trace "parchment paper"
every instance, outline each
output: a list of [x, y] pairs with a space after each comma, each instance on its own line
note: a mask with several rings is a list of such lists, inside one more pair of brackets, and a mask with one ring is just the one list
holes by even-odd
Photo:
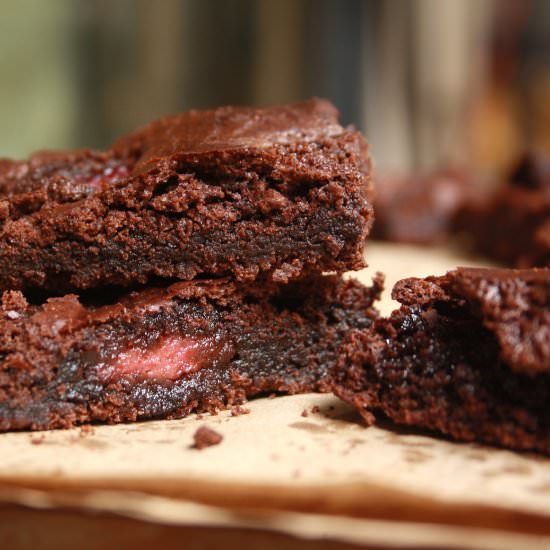
[[[306, 395], [252, 401], [247, 406], [251, 413], [233, 417], [228, 411], [216, 416], [113, 426], [95, 426], [92, 432], [72, 430], [37, 433], [0, 434], [0, 500], [42, 507], [68, 505], [79, 508], [106, 509], [158, 521], [219, 523], [220, 513], [227, 521], [255, 521], [312, 536], [331, 528], [334, 536], [372, 541], [373, 533], [386, 533], [382, 538], [391, 546], [393, 540], [431, 540], [435, 545], [460, 540], [461, 547], [506, 548], [520, 536], [524, 547], [550, 547], [550, 460], [542, 457], [468, 444], [460, 444], [384, 424], [366, 429], [352, 409], [330, 395]], [[390, 284], [404, 276], [438, 274], [459, 265], [473, 265], [473, 261], [445, 252], [406, 246], [371, 246], [367, 257], [371, 266], [359, 275], [365, 282], [378, 269], [387, 273]], [[199, 451], [191, 448], [193, 432], [204, 424], [223, 434], [222, 444]], [[394, 306], [386, 295], [382, 308], [386, 313]], [[478, 537], [479, 546], [467, 546]]]

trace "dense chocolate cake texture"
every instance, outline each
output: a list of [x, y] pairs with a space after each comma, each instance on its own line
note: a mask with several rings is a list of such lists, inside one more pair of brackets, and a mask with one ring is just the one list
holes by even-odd
[[460, 268], [444, 276], [402, 280], [394, 287], [393, 296], [403, 305], [387, 319], [378, 319], [371, 330], [351, 330], [343, 349], [339, 365], [335, 372], [335, 392], [356, 406], [369, 421], [373, 420], [372, 412], [381, 411], [396, 423], [424, 428], [445, 434], [457, 440], [476, 441], [521, 450], [534, 450], [550, 455], [550, 413], [547, 408], [550, 391], [550, 269], [517, 270]]
[[358, 132], [338, 125], [336, 109], [326, 101], [312, 100], [299, 104], [266, 108], [224, 107], [209, 111], [193, 111], [161, 119], [122, 139], [105, 152], [38, 153], [26, 161], [0, 160], [0, 290], [39, 289], [61, 293], [109, 285], [127, 286], [160, 277], [191, 280], [199, 276], [230, 276], [240, 281], [251, 281], [260, 277], [277, 282], [285, 282], [311, 272], [352, 270], [363, 267], [363, 246], [373, 218], [369, 195], [371, 172], [366, 143]]
[[123, 296], [116, 303], [100, 306], [86, 305], [74, 295], [49, 299], [41, 305], [30, 304], [18, 290], [3, 293], [0, 317], [0, 430], [63, 428], [96, 421], [111, 423], [151, 418], [178, 418], [194, 411], [214, 411], [222, 407], [242, 403], [248, 397], [266, 392], [292, 393], [327, 389], [326, 372], [335, 366], [340, 345], [350, 329], [366, 329], [377, 316], [372, 304], [382, 290], [380, 277], [371, 288], [335, 275], [319, 276], [286, 285], [251, 283], [247, 285], [226, 279], [179, 282], [165, 288], [149, 288]]

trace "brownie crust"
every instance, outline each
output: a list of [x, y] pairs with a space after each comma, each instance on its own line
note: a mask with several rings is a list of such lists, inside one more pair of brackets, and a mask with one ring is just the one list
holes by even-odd
[[228, 107], [207, 111], [194, 111], [165, 118], [119, 140], [106, 152], [37, 153], [27, 161], [0, 161], [0, 290], [41, 288], [49, 292], [62, 293], [112, 285], [128, 286], [158, 277], [192, 280], [198, 276], [231, 276], [242, 282], [262, 278], [282, 283], [311, 272], [356, 270], [364, 266], [362, 251], [373, 217], [370, 200], [371, 170], [365, 141], [357, 131], [340, 127], [334, 107], [321, 99], [298, 104], [260, 109]]

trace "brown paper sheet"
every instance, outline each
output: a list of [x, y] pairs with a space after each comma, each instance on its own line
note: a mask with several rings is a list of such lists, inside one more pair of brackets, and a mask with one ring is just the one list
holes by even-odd
[[[253, 401], [247, 405], [251, 414], [232, 417], [229, 412], [198, 418], [113, 426], [96, 426], [90, 434], [77, 429], [39, 434], [17, 433], [0, 435], [0, 500], [35, 506], [56, 507], [68, 498], [71, 506], [116, 511], [157, 521], [195, 522], [199, 518], [217, 525], [219, 514], [237, 523], [243, 518], [312, 536], [330, 528], [340, 539], [356, 532], [356, 540], [373, 540], [373, 533], [383, 533], [389, 547], [394, 539], [445, 541], [459, 540], [463, 547], [503, 547], [517, 537], [534, 547], [550, 547], [550, 461], [544, 457], [522, 454], [470, 444], [459, 444], [413, 432], [407, 432], [388, 425], [364, 428], [354, 411], [331, 395], [305, 395]], [[365, 281], [376, 269], [387, 273], [390, 284], [401, 276], [439, 274], [457, 265], [473, 264], [448, 252], [388, 245], [371, 247], [367, 257], [372, 267], [359, 275]], [[200, 451], [191, 448], [193, 432], [205, 423], [225, 436], [220, 445]], [[394, 306], [386, 295], [383, 306], [385, 313]], [[486, 541], [478, 546], [467, 546], [477, 536]], [[156, 496], [136, 496], [136, 491]]]
[[[530, 534], [508, 533], [490, 529], [395, 521], [351, 518], [337, 515], [323, 516], [307, 513], [276, 511], [261, 514], [243, 513], [232, 509], [203, 505], [183, 500], [117, 491], [93, 491], [83, 494], [16, 489], [10, 490], [0, 490], [0, 499], [19, 503], [27, 508], [12, 508], [9, 512], [10, 526], [0, 520], [0, 544], [4, 533], [38, 530], [41, 549], [60, 548], [59, 541], [68, 539], [79, 540], [83, 530], [90, 531], [94, 540], [89, 540], [86, 548], [104, 550], [121, 547], [121, 541], [127, 545], [129, 537], [120, 535], [120, 529], [128, 533], [128, 525], [106, 521], [116, 517], [139, 521], [130, 525], [133, 538], [151, 537], [146, 525], [166, 526], [180, 529], [175, 532], [176, 543], [162, 548], [181, 548], [181, 541], [185, 540], [185, 548], [242, 548], [239, 542], [244, 542], [244, 547], [279, 548], [313, 548], [350, 550], [350, 546], [381, 549], [397, 548], [426, 549], [541, 550], [550, 548], [550, 537]], [[265, 533], [261, 546], [246, 546], [250, 539], [236, 536], [242, 533]], [[200, 537], [206, 528], [208, 533], [220, 531], [224, 539], [204, 542]], [[32, 537], [27, 536], [25, 542], [13, 550], [37, 548], [32, 543]], [[320, 541], [320, 545], [302, 545], [298, 542]], [[7, 519], [6, 509], [1, 508], [3, 521]], [[280, 539], [276, 535], [286, 535], [293, 539]], [[87, 510], [89, 514], [78, 514], [79, 509]], [[59, 537], [60, 522], [64, 536]], [[45, 539], [49, 541], [49, 546], [43, 544]], [[146, 544], [138, 548], [150, 548]], [[39, 511], [47, 513], [40, 517]], [[186, 540], [189, 535], [195, 540]], [[56, 512], [52, 522], [52, 511]]]

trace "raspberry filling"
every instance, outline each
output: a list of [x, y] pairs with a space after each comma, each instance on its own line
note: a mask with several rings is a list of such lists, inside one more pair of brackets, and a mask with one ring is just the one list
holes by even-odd
[[100, 377], [104, 381], [114, 381], [122, 379], [133, 379], [157, 381], [173, 381], [192, 374], [215, 363], [223, 362], [229, 360], [233, 353], [233, 349], [231, 345], [217, 337], [192, 337], [168, 336], [160, 339], [149, 349], [129, 349], [117, 355], [114, 361], [101, 370]]

